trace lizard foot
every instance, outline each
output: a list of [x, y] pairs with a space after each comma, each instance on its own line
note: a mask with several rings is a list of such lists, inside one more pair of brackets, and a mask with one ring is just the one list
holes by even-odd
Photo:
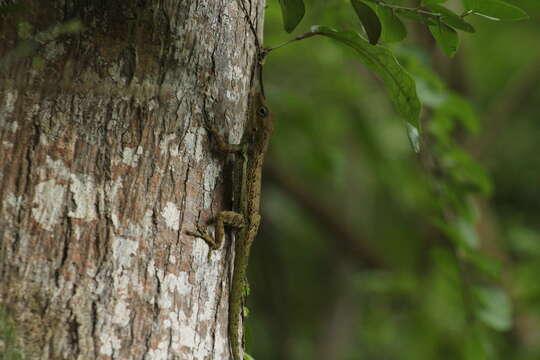
[[188, 231], [184, 232], [188, 235], [201, 238], [202, 239], [206, 242], [211, 249], [218, 249], [220, 244], [217, 243], [213, 237], [206, 232], [201, 230], [198, 227], [197, 231]]

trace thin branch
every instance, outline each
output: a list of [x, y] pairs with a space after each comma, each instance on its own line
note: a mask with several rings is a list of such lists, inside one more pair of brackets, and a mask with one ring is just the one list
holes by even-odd
[[303, 34], [289, 40], [283, 43], [273, 47], [267, 47], [266, 50], [267, 53], [285, 46], [296, 41], [298, 41], [317, 35], [322, 34], [319, 32], [308, 32]]

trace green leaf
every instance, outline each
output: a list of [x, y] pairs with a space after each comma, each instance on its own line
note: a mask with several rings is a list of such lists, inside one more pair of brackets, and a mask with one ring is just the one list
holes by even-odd
[[478, 325], [474, 325], [466, 330], [467, 332], [464, 337], [463, 354], [463, 360], [484, 360], [488, 359], [488, 355], [486, 350], [485, 341], [485, 335], [481, 331]]
[[477, 307], [475, 311], [476, 316], [486, 325], [496, 330], [503, 331], [510, 329], [512, 322], [512, 315], [511, 304], [506, 294], [502, 289], [494, 287], [476, 287], [474, 290], [474, 294], [477, 301]]
[[423, 0], [423, 2], [424, 4], [429, 6], [430, 5], [438, 4], [446, 2], [448, 0]]
[[305, 8], [303, 0], [279, 0], [279, 5], [280, 3], [283, 18], [284, 28], [289, 34], [295, 29], [302, 19], [305, 13]]
[[477, 249], [479, 245], [479, 242], [474, 224], [462, 218], [458, 218], [454, 225], [456, 234], [465, 246], [471, 249]]
[[403, 23], [395, 14], [390, 8], [383, 7], [379, 6], [376, 10], [378, 14], [380, 20], [382, 24], [382, 40], [387, 43], [398, 42], [403, 40], [407, 35], [407, 31]]
[[421, 109], [421, 104], [417, 95], [415, 81], [410, 75], [398, 62], [390, 50], [379, 46], [372, 46], [365, 40], [357, 34], [353, 32], [342, 32], [323, 26], [314, 26], [311, 31], [315, 34], [326, 36], [334, 39], [354, 49], [360, 56], [360, 60], [365, 66], [379, 75], [382, 79], [391, 99], [398, 111], [410, 124], [418, 129], [420, 128], [419, 116]]
[[441, 328], [447, 331], [459, 331], [466, 323], [466, 317], [462, 291], [462, 281], [458, 264], [454, 255], [447, 249], [436, 247], [431, 251], [430, 263], [433, 265], [429, 272], [430, 281], [422, 287], [426, 290], [423, 309], [433, 322], [433, 325]]
[[484, 274], [491, 277], [495, 280], [499, 279], [501, 272], [501, 264], [498, 260], [488, 257], [484, 255], [478, 251], [464, 248], [462, 248], [463, 259], [470, 263], [474, 265], [476, 269], [480, 271]]
[[444, 52], [448, 57], [452, 57], [456, 53], [459, 43], [459, 38], [456, 31], [454, 29], [443, 23], [436, 25], [430, 25], [429, 29], [436, 41], [438, 45], [442, 48]]
[[492, 20], [517, 20], [528, 19], [529, 17], [525, 11], [515, 6], [500, 0], [463, 0], [464, 5], [467, 10], [472, 10], [476, 14]]
[[438, 23], [436, 19], [434, 17], [421, 14], [416, 11], [412, 9], [402, 8], [397, 8], [393, 10], [398, 14], [406, 18], [417, 21], [426, 25], [437, 25]]
[[463, 216], [449, 223], [449, 222], [445, 220], [437, 220], [436, 225], [440, 229], [457, 245], [462, 249], [466, 251], [477, 249], [479, 244], [474, 226], [471, 222], [466, 220]]
[[522, 226], [513, 226], [509, 228], [507, 236], [514, 252], [523, 257], [536, 257], [540, 256], [540, 234], [531, 228], [529, 228]]
[[479, 192], [485, 194], [491, 193], [492, 189], [492, 184], [489, 177], [481, 166], [475, 161], [471, 157], [467, 152], [460, 148], [456, 147], [451, 149], [447, 149], [440, 157], [440, 162], [443, 167], [445, 172], [447, 172], [454, 184], [459, 187], [462, 191], [471, 192]]
[[381, 35], [381, 23], [376, 13], [371, 7], [359, 0], [351, 0], [351, 3], [361, 23], [364, 28], [369, 40], [370, 44], [372, 45], [376, 45]]
[[436, 4], [432, 4], [427, 7], [432, 11], [441, 14], [440, 20], [444, 23], [454, 28], [468, 32], [472, 33], [476, 32], [475, 31], [474, 27], [470, 24], [463, 20], [463, 18], [445, 7]]
[[479, 129], [479, 120], [470, 102], [466, 101], [464, 98], [459, 95], [453, 93], [448, 96], [447, 100], [439, 110], [452, 117], [456, 120], [460, 122], [463, 127], [469, 132], [473, 134], [478, 133]]

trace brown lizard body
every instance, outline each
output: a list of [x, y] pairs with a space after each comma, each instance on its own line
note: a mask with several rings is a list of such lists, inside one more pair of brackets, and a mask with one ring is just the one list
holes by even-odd
[[236, 154], [235, 166], [233, 170], [234, 194], [234, 211], [221, 211], [216, 218], [215, 238], [203, 231], [187, 233], [202, 238], [215, 250], [222, 245], [226, 225], [239, 229], [235, 241], [235, 253], [233, 275], [229, 299], [229, 335], [231, 348], [234, 360], [240, 360], [241, 338], [240, 334], [243, 320], [244, 296], [247, 285], [246, 274], [251, 246], [257, 234], [260, 222], [260, 198], [263, 162], [273, 128], [272, 118], [266, 105], [262, 85], [262, 63], [266, 52], [258, 51], [256, 63], [253, 70], [249, 106], [248, 123], [240, 144], [228, 144], [213, 126], [206, 120], [206, 127], [220, 151]]

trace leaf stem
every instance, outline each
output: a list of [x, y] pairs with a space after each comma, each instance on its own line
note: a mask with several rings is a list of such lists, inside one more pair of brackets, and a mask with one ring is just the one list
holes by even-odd
[[464, 12], [461, 16], [463, 18], [471, 14], [474, 14], [474, 11], [472, 10], [468, 10]]
[[382, 7], [384, 7], [399, 11], [399, 10], [412, 12], [429, 17], [440, 18], [444, 15], [443, 14], [422, 9], [423, 8], [417, 7], [415, 8], [396, 5], [386, 3], [380, 0], [370, 0], [373, 2]]
[[265, 49], [267, 53], [285, 46], [293, 42], [302, 40], [313, 36], [318, 35], [318, 33], [316, 32], [308, 32], [303, 34], [302, 34], [286, 41], [276, 46], [272, 47], [268, 47]]

